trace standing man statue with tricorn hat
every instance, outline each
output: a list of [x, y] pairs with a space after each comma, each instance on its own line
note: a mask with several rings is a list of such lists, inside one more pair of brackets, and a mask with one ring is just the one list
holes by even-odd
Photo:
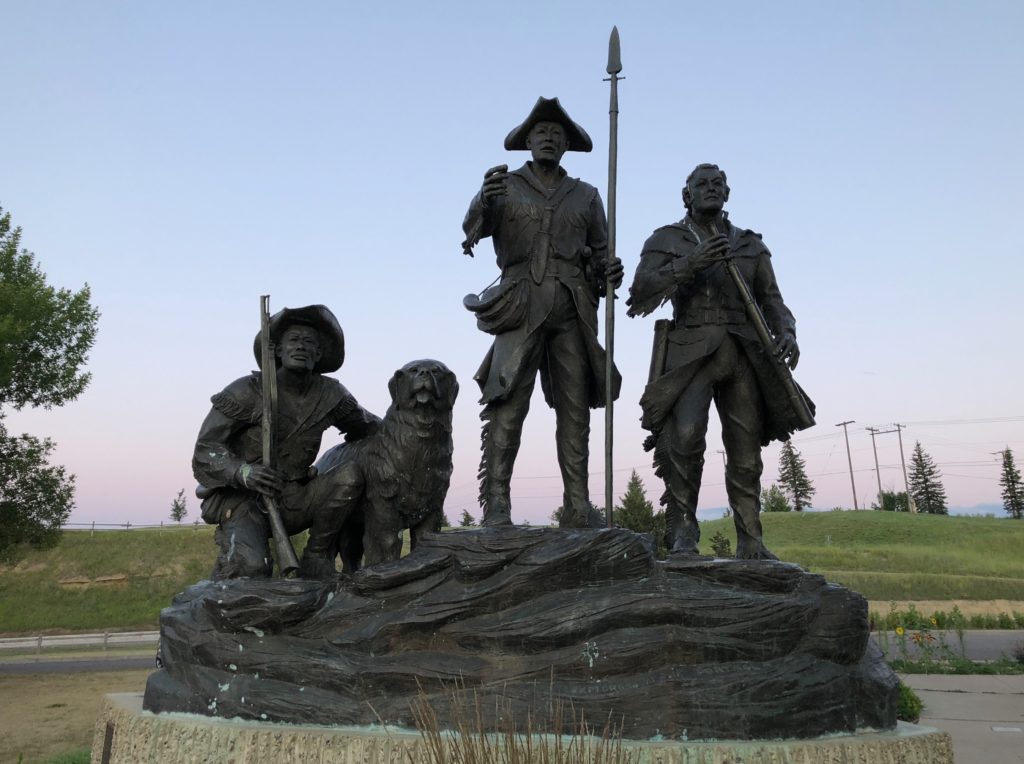
[[[475, 377], [482, 390], [483, 419], [480, 494], [484, 526], [511, 526], [510, 483], [524, 423], [539, 370], [545, 399], [555, 411], [557, 456], [564, 486], [562, 526], [601, 527], [602, 519], [590, 503], [588, 485], [590, 409], [605, 405], [605, 354], [597, 339], [597, 305], [608, 281], [617, 286], [622, 280], [622, 262], [607, 255], [607, 222], [602, 201], [595, 187], [568, 175], [559, 163], [565, 151], [592, 151], [592, 139], [568, 115], [557, 99], [539, 98], [528, 118], [505, 137], [505, 150], [529, 150], [533, 158], [511, 173], [505, 164], [488, 170], [463, 222], [465, 255], [483, 238], [491, 236], [501, 274], [499, 282], [479, 295], [468, 295], [464, 304], [477, 315], [478, 327], [494, 336], [493, 344]], [[614, 372], [612, 398], [617, 397], [621, 377]]]
[[[218, 525], [215, 537], [220, 550], [213, 574], [214, 578], [269, 577], [273, 569], [268, 542], [272, 530], [261, 497], [276, 499], [287, 534], [310, 530], [299, 573], [306, 578], [329, 578], [334, 575], [337, 538], [345, 516], [337, 511], [351, 499], [333, 475], [318, 475], [313, 465], [321, 446], [322, 433], [333, 425], [353, 441], [375, 432], [380, 419], [362, 408], [341, 382], [323, 375], [338, 370], [344, 361], [344, 335], [335, 315], [322, 304], [293, 309], [284, 308], [269, 319], [269, 334], [275, 348], [277, 389], [276, 469], [262, 463], [262, 377], [266, 368], [236, 380], [211, 398], [213, 406], [200, 428], [193, 459], [193, 472], [200, 485], [197, 493], [203, 498], [202, 515], [205, 522]], [[259, 334], [253, 344], [257, 362], [262, 365]]]
[[666, 302], [672, 303], [673, 319], [657, 321], [650, 381], [642, 397], [643, 426], [652, 432], [644, 447], [653, 448], [656, 472], [667, 486], [661, 500], [666, 508], [666, 542], [671, 553], [697, 556], [700, 533], [696, 514], [711, 401], [716, 403], [726, 455], [726, 487], [737, 535], [736, 558], [777, 560], [764, 544], [760, 516], [761, 448], [773, 439], [787, 440], [792, 432], [814, 425], [814, 407], [789, 374], [799, 357], [794, 316], [783, 301], [771, 263], [771, 255], [758, 233], [732, 225], [723, 209], [730, 192], [725, 173], [714, 164], [700, 164], [687, 178], [682, 195], [687, 214], [681, 221], [658, 228], [645, 243], [630, 292], [628, 315], [646, 316]]

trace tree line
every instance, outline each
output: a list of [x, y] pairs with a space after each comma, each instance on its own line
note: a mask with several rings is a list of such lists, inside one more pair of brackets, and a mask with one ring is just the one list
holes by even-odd
[[[879, 501], [871, 506], [876, 510], [948, 515], [948, 503], [940, 471], [933, 459], [923, 448], [920, 441], [916, 441], [911, 457], [907, 479], [909, 492], [882, 491]], [[762, 492], [762, 509], [767, 512], [800, 511], [810, 506], [810, 500], [816, 490], [806, 473], [804, 461], [792, 443], [787, 440], [781, 450], [778, 480]], [[1007, 447], [1000, 453], [1002, 464], [1000, 482], [1004, 511], [1013, 519], [1024, 519], [1024, 486], [1011, 449]]]
[[[75, 476], [48, 462], [55, 445], [50, 439], [40, 439], [28, 434], [10, 435], [4, 425], [5, 408], [58, 408], [76, 399], [88, 385], [91, 375], [83, 369], [96, 337], [100, 312], [91, 304], [88, 284], [75, 291], [51, 287], [32, 253], [20, 247], [21, 229], [12, 226], [11, 216], [0, 207], [0, 561], [11, 559], [21, 545], [43, 546], [55, 543], [74, 505]], [[875, 509], [891, 511], [916, 511], [932, 514], [948, 514], [947, 500], [939, 469], [917, 441], [914, 448], [908, 480], [909, 493], [883, 492]], [[816, 489], [806, 472], [804, 459], [789, 440], [782, 445], [778, 479], [761, 493], [763, 511], [802, 511], [810, 507]], [[619, 505], [613, 508], [613, 520], [618, 526], [653, 534], [663, 544], [665, 521], [663, 510], [656, 513], [635, 470]], [[1001, 487], [1004, 509], [1013, 519], [1024, 519], [1024, 487], [1010, 447], [1002, 451]], [[179, 523], [187, 514], [184, 490], [171, 503], [171, 518]], [[463, 509], [460, 525], [474, 525], [474, 518]]]

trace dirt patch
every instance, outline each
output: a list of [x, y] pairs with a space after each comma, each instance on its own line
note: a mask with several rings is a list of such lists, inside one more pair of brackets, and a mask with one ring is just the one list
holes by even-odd
[[19, 563], [8, 569], [16, 573], [34, 573], [48, 570], [48, 565], [43, 562], [30, 563], [26, 560]]
[[26, 763], [45, 761], [62, 753], [91, 746], [94, 726], [104, 694], [111, 692], [142, 692], [150, 670], [66, 674], [0, 675], [0, 762], [17, 762], [22, 754]]
[[[956, 605], [965, 616], [982, 615], [998, 616], [1002, 611], [1008, 614], [1019, 613], [1024, 613], [1024, 601], [1004, 600], [925, 600], [921, 601], [898, 601], [894, 603], [897, 610], [906, 611], [912, 604], [920, 614], [928, 616], [937, 611], [949, 613]], [[869, 610], [884, 616], [890, 609], [890, 602], [869, 601]]]
[[94, 584], [103, 585], [117, 585], [122, 586], [126, 585], [129, 579], [128, 575], [124, 574], [114, 574], [116, 575], [102, 576], [92, 579], [85, 577], [72, 577], [60, 579], [57, 583], [64, 588], [77, 589], [86, 588]]
[[89, 586], [92, 582], [91, 578], [77, 577], [75, 578], [66, 578], [58, 581], [59, 585], [66, 588], [83, 588]]
[[180, 562], [174, 562], [157, 567], [148, 575], [151, 577], [176, 577], [182, 575], [185, 570], [185, 566]]

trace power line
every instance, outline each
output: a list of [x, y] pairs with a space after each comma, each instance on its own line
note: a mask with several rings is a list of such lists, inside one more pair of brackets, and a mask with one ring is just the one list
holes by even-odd
[[1024, 416], [1009, 416], [1007, 417], [997, 417], [970, 419], [936, 420], [917, 421], [907, 422], [904, 426], [927, 426], [940, 425], [944, 426], [949, 425], [984, 424], [995, 423], [1024, 422]]

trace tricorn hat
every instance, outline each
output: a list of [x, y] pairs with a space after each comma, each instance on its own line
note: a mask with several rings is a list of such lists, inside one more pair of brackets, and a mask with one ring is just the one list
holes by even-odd
[[[269, 324], [271, 342], [279, 343], [284, 330], [291, 325], [300, 324], [312, 327], [318, 332], [321, 346], [321, 358], [312, 371], [319, 373], [327, 373], [336, 371], [343, 365], [345, 353], [343, 332], [335, 315], [325, 305], [312, 305], [294, 309], [284, 308], [270, 317]], [[257, 363], [262, 367], [261, 332], [257, 332], [253, 348]]]
[[527, 150], [526, 139], [533, 126], [542, 121], [557, 122], [565, 128], [568, 140], [568, 151], [590, 152], [593, 147], [592, 140], [583, 128], [572, 120], [556, 98], [548, 99], [541, 96], [526, 119], [506, 136], [503, 147], [507, 150]]

